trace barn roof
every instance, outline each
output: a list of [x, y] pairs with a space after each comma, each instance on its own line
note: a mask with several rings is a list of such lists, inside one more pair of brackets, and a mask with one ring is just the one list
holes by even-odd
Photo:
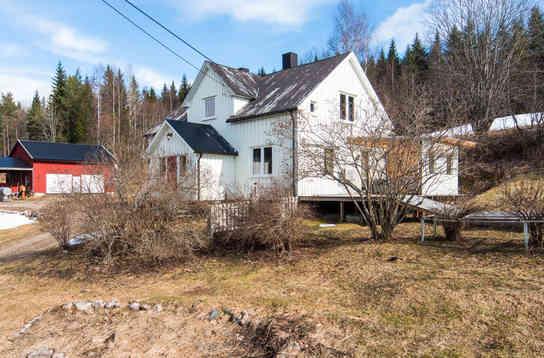
[[106, 160], [110, 161], [114, 159], [110, 152], [101, 145], [76, 144], [68, 143], [56, 143], [28, 140], [19, 140], [18, 144], [22, 146], [29, 155], [32, 160], [58, 162], [98, 162]]
[[263, 76], [253, 74], [244, 69], [238, 69], [209, 62], [208, 64], [222, 79], [229, 88], [237, 95], [251, 99], [249, 103], [228, 119], [228, 122], [235, 122], [263, 115], [284, 112], [295, 109], [350, 53], [346, 53], [306, 64], [300, 65]]
[[32, 170], [32, 166], [24, 161], [17, 158], [11, 157], [4, 157], [0, 158], [0, 170]]
[[232, 147], [228, 141], [221, 136], [211, 125], [175, 120], [167, 120], [167, 122], [185, 141], [196, 153], [230, 155], [238, 155], [237, 151]]

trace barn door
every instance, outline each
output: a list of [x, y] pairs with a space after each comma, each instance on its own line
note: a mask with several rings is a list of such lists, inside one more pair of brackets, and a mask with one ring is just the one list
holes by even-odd
[[171, 157], [167, 157], [167, 182], [171, 187], [176, 188], [177, 186], [177, 157], [175, 156], [169, 156]]

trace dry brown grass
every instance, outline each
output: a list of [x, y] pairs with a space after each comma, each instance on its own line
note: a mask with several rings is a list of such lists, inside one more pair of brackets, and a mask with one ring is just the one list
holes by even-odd
[[3, 247], [8, 245], [11, 243], [19, 241], [22, 239], [30, 237], [35, 236], [43, 232], [39, 225], [32, 224], [28, 225], [24, 225], [13, 229], [0, 230], [0, 246]]
[[397, 228], [395, 241], [382, 243], [368, 242], [368, 232], [363, 228], [348, 224], [328, 229], [319, 229], [316, 221], [306, 223], [315, 231], [306, 245], [294, 251], [291, 260], [280, 261], [265, 254], [200, 258], [189, 264], [139, 273], [128, 272], [111, 275], [99, 272], [99, 266], [83, 266], [76, 253], [66, 254], [54, 253], [7, 264], [0, 268], [0, 304], [2, 311], [0, 322], [0, 337], [7, 337], [33, 316], [54, 305], [77, 299], [109, 299], [113, 297], [125, 301], [132, 299], [177, 303], [189, 306], [195, 303], [211, 308], [225, 306], [235, 309], [250, 309], [264, 315], [285, 312], [309, 313], [345, 330], [346, 336], [343, 345], [357, 356], [542, 356], [544, 352], [544, 257], [524, 253], [521, 235], [495, 231], [467, 231], [464, 243], [432, 241], [421, 244], [417, 241], [419, 226], [415, 224], [402, 224]]

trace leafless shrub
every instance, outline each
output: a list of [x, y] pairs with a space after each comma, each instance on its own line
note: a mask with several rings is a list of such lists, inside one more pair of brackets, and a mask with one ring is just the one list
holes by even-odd
[[49, 204], [40, 212], [39, 219], [41, 226], [55, 238], [61, 248], [66, 248], [72, 234], [74, 222], [73, 210], [69, 200], [62, 199], [60, 200], [56, 200]]
[[240, 251], [251, 252], [260, 249], [270, 250], [279, 256], [290, 254], [295, 244], [302, 240], [305, 231], [302, 222], [302, 215], [299, 209], [293, 207], [285, 198], [266, 195], [262, 195], [247, 201], [238, 202], [241, 208], [241, 214], [232, 218], [234, 230], [217, 235], [214, 239], [214, 247]]
[[508, 211], [525, 221], [529, 221], [529, 247], [534, 248], [542, 248], [544, 243], [543, 239], [544, 225], [544, 180], [540, 178], [526, 178], [521, 180], [515, 180], [505, 184], [503, 194], [500, 199], [501, 205]]

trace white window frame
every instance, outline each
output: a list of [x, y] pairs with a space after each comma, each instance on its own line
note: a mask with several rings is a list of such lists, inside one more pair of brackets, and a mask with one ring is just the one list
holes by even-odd
[[[270, 177], [274, 175], [274, 147], [270, 145], [266, 145], [262, 146], [257, 146], [251, 147], [250, 156], [250, 169], [252, 177]], [[270, 173], [265, 173], [265, 149], [269, 148], [271, 152], [271, 160], [272, 164]], [[260, 150], [259, 173], [254, 173], [254, 151], [258, 149]]]
[[[339, 114], [339, 119], [344, 122], [350, 123], [354, 123], [357, 118], [356, 104], [356, 100], [357, 96], [349, 93], [343, 92], [339, 92], [338, 99], [339, 97], [339, 108], [338, 106]], [[341, 99], [343, 95], [345, 99], [345, 116], [343, 119], [342, 114], [342, 101]], [[350, 98], [353, 104], [353, 118], [350, 119]]]
[[[216, 117], [216, 96], [212, 96], [204, 98], [203, 97], [204, 111], [204, 119], [208, 120], [215, 119]], [[209, 115], [210, 113], [207, 111], [209, 110], [208, 106], [209, 102], [213, 104], [213, 114]]]

